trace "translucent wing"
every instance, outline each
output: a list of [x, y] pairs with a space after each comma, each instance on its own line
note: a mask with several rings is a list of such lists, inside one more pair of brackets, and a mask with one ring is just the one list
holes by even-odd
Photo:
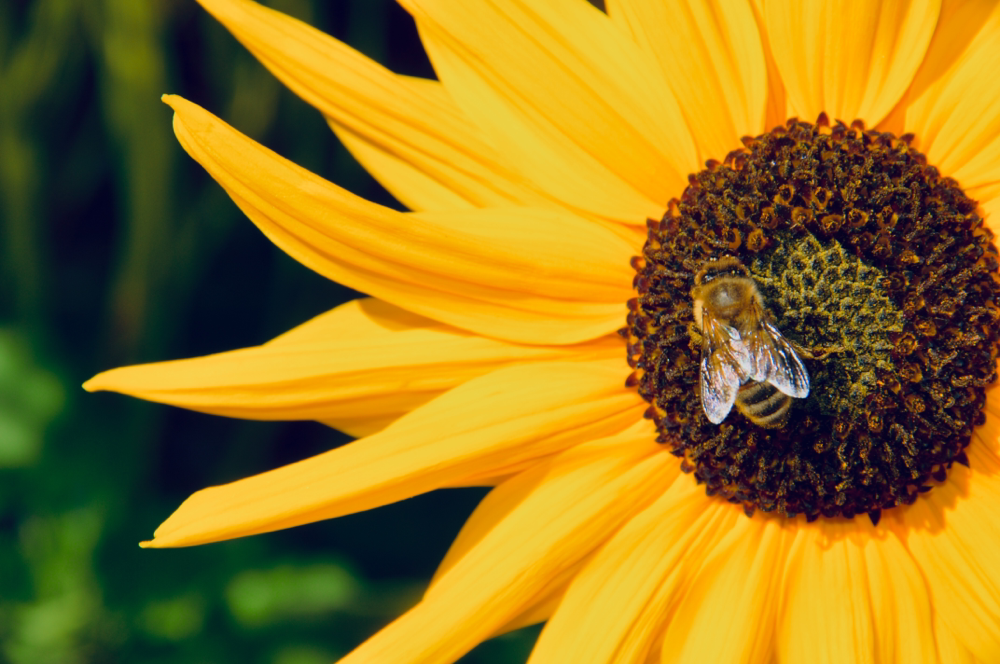
[[703, 408], [709, 421], [715, 424], [721, 423], [732, 409], [740, 386], [748, 377], [750, 366], [750, 357], [738, 331], [706, 314], [703, 318], [702, 330], [703, 336], [700, 376], [700, 389]]
[[774, 325], [767, 321], [762, 312], [757, 318], [760, 323], [741, 337], [748, 353], [750, 366], [748, 372], [751, 380], [770, 383], [783, 393], [794, 398], [804, 398], [809, 395], [810, 385], [808, 373], [804, 365], [792, 346]]

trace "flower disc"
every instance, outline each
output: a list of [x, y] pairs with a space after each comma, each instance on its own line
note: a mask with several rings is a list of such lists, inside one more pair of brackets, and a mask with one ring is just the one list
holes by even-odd
[[[708, 490], [753, 509], [819, 517], [869, 515], [876, 521], [881, 509], [911, 503], [957, 461], [963, 463], [973, 427], [984, 423], [985, 389], [995, 378], [1000, 311], [997, 252], [974, 202], [909, 145], [910, 137], [864, 130], [862, 123], [830, 125], [824, 115], [814, 124], [791, 120], [766, 135], [744, 139], [744, 147], [690, 178], [690, 185], [659, 222], [651, 222], [642, 257], [635, 259], [637, 298], [631, 302], [627, 329], [629, 361], [635, 372], [630, 380], [649, 404], [660, 438]], [[802, 353], [812, 384], [808, 398], [794, 399], [783, 427], [767, 429], [733, 409], [720, 425], [706, 419], [698, 387], [703, 338], [694, 320], [692, 296], [695, 275], [707, 261], [732, 256], [748, 267], [764, 302], [767, 317]]]

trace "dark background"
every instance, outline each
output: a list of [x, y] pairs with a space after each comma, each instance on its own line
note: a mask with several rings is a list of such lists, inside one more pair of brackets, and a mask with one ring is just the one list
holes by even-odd
[[[304, 458], [346, 442], [347, 437], [320, 424], [239, 421], [193, 413], [112, 394], [86, 394], [78, 385], [101, 370], [124, 364], [194, 356], [261, 343], [357, 294], [311, 273], [271, 245], [175, 141], [162, 92], [180, 93], [291, 160], [373, 201], [400, 207], [342, 148], [317, 112], [287, 91], [192, 0], [0, 0], [0, 661], [16, 664], [74, 664], [87, 662], [316, 664], [340, 657], [414, 603], [482, 490], [443, 491], [374, 511], [277, 533], [190, 549], [143, 551], [136, 546], [193, 491]], [[266, 3], [317, 26], [400, 73], [434, 76], [408, 15], [389, 0], [273, 0]], [[502, 637], [479, 647], [462, 662], [524, 661], [538, 628]]]

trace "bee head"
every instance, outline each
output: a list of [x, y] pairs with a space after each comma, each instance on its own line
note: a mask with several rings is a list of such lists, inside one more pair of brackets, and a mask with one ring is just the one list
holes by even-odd
[[704, 285], [723, 277], [749, 278], [750, 274], [748, 269], [735, 256], [724, 256], [717, 259], [713, 259], [705, 262], [695, 276], [695, 283], [697, 286]]

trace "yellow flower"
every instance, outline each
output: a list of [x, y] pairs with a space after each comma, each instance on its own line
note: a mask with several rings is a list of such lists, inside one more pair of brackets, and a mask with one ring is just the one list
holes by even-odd
[[910, 504], [886, 509], [879, 519], [753, 513], [704, 490], [662, 446], [633, 386], [620, 335], [634, 287], [630, 258], [643, 252], [647, 218], [660, 219], [707, 159], [718, 159], [790, 117], [859, 119], [878, 131], [914, 135], [912, 145], [978, 203], [987, 226], [994, 226], [1000, 199], [1000, 27], [1000, 5], [927, 0], [862, 2], [608, 0], [605, 14], [581, 0], [400, 0], [415, 19], [440, 82], [395, 75], [332, 39], [291, 18], [245, 0], [200, 0], [275, 75], [325, 115], [334, 131], [366, 168], [412, 211], [401, 214], [358, 198], [266, 150], [191, 102], [169, 95], [178, 138], [258, 227], [282, 249], [316, 272], [373, 296], [338, 307], [263, 345], [202, 358], [122, 368], [97, 375], [86, 386], [217, 414], [255, 419], [315, 419], [359, 437], [359, 441], [304, 461], [192, 495], [157, 531], [148, 547], [188, 546], [271, 531], [364, 510], [442, 487], [495, 485], [460, 533], [421, 602], [347, 656], [343, 662], [449, 662], [496, 633], [547, 619], [531, 662], [1000, 662], [1000, 408], [996, 388], [986, 391], [985, 418], [944, 480]]

